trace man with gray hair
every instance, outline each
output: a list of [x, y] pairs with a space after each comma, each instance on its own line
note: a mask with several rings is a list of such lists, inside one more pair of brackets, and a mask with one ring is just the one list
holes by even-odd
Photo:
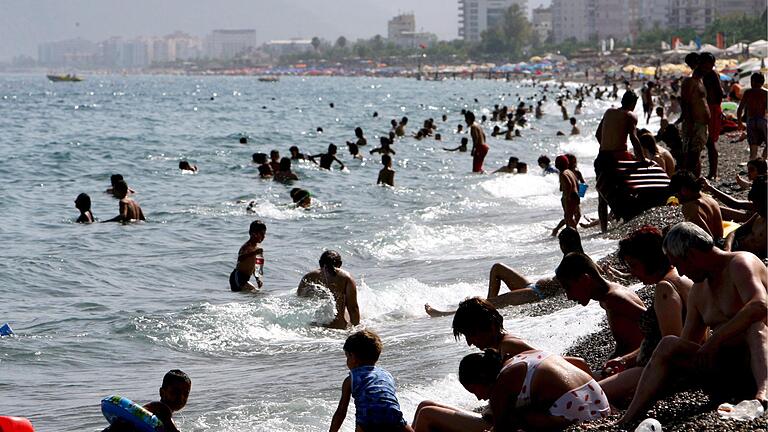
[[765, 265], [753, 254], [744, 252], [725, 252], [715, 247], [710, 235], [693, 223], [683, 222], [674, 226], [665, 237], [663, 248], [670, 261], [679, 272], [695, 281], [688, 298], [686, 319], [681, 336], [667, 336], [662, 339], [642, 373], [634, 398], [620, 423], [632, 423], [638, 420], [657, 398], [677, 382], [677, 377], [686, 376], [690, 381], [700, 385], [716, 399], [726, 396], [759, 400], [765, 408], [768, 398], [766, 388], [768, 384], [768, 272]]

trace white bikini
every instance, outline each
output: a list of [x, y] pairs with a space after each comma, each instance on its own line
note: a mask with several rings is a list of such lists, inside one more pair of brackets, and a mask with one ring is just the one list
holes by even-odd
[[[610, 407], [606, 396], [598, 383], [593, 379], [587, 383], [562, 395], [549, 409], [550, 415], [563, 417], [570, 421], [587, 421], [607, 417], [610, 413]], [[514, 356], [508, 364], [503, 367], [502, 371], [518, 363], [525, 363], [527, 368], [526, 376], [516, 402], [517, 409], [531, 404], [531, 383], [534, 374], [542, 362], [553, 354], [538, 350], [530, 350]]]

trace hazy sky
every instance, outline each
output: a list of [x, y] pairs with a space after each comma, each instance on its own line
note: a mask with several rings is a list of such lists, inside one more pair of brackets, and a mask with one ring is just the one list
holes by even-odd
[[[98, 42], [111, 36], [131, 37], [140, 35], [158, 36], [181, 30], [202, 37], [214, 28], [255, 28], [260, 43], [271, 39], [318, 36], [333, 40], [341, 34], [352, 40], [380, 34], [386, 36], [387, 20], [399, 12], [415, 12], [418, 29], [436, 33], [441, 39], [453, 39], [457, 37], [458, 0], [0, 0], [0, 61], [22, 53], [36, 57], [38, 43], [80, 37]], [[529, 8], [550, 3], [550, 0], [529, 0]]]

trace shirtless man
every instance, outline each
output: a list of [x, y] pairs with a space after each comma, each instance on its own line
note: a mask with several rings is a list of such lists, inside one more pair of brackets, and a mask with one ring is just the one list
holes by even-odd
[[678, 169], [692, 171], [698, 178], [701, 173], [700, 154], [707, 142], [708, 136], [708, 127], [710, 119], [710, 113], [706, 98], [707, 94], [698, 66], [699, 62], [699, 53], [690, 53], [685, 57], [685, 62], [693, 71], [692, 76], [684, 78], [681, 85], [681, 92], [680, 103], [682, 112], [680, 117], [681, 125], [682, 153], [683, 165]]
[[688, 298], [686, 320], [680, 337], [667, 336], [662, 339], [644, 370], [632, 402], [620, 422], [625, 424], [638, 421], [669, 383], [681, 374], [706, 386], [708, 391], [721, 396], [721, 392], [740, 393], [727, 395], [738, 399], [758, 399], [765, 408], [768, 397], [768, 323], [766, 317], [768, 313], [768, 271], [763, 263], [752, 254], [741, 252], [725, 252], [715, 248], [711, 236], [692, 223], [684, 222], [674, 226], [665, 238], [663, 246], [665, 252], [680, 274], [695, 281]]
[[129, 189], [127, 184], [124, 180], [120, 180], [115, 183], [113, 193], [115, 197], [119, 199], [119, 215], [104, 222], [117, 222], [126, 223], [139, 220], [143, 221], [146, 220], [141, 208], [137, 202], [132, 199], [127, 197]]
[[[564, 213], [564, 217], [563, 221], [564, 225], [569, 226], [576, 229], [581, 218], [580, 203], [580, 197], [578, 193], [578, 180], [574, 172], [569, 169], [569, 161], [566, 155], [561, 155], [556, 158], [555, 165], [560, 172], [559, 176], [560, 190], [562, 193], [561, 202]], [[551, 232], [553, 237], [557, 235], [557, 231], [559, 231], [560, 225]]]
[[768, 90], [762, 88], [765, 82], [765, 77], [760, 73], [756, 72], [751, 75], [751, 88], [746, 90], [743, 95], [742, 99], [737, 110], [737, 120], [739, 124], [739, 130], [744, 130], [744, 125], [741, 120], [742, 114], [746, 114], [747, 120], [747, 136], [750, 149], [749, 161], [753, 160], [757, 158], [759, 146], [762, 144], [765, 145], [763, 152], [763, 159], [766, 159], [768, 155], [768, 121], [766, 118], [766, 105], [768, 105]]
[[567, 295], [568, 299], [579, 303], [583, 306], [587, 306], [591, 300], [599, 301], [601, 307], [606, 311], [609, 327], [616, 343], [614, 351], [609, 358], [613, 358], [632, 352], [639, 347], [644, 337], [639, 326], [640, 316], [646, 309], [644, 304], [637, 294], [621, 285], [607, 281], [602, 275], [596, 264], [588, 256], [578, 252], [572, 252], [565, 256], [556, 271], [556, 278], [562, 285]]
[[652, 163], [645, 158], [643, 150], [638, 139], [636, 127], [638, 119], [633, 112], [637, 102], [637, 96], [632, 90], [627, 90], [622, 97], [620, 108], [611, 108], [606, 111], [598, 127], [595, 135], [600, 146], [598, 155], [595, 160], [594, 166], [597, 179], [596, 188], [599, 194], [598, 213], [602, 232], [607, 232], [608, 214], [608, 198], [614, 194], [617, 183], [616, 172], [617, 162], [621, 160], [632, 160], [632, 155], [627, 150], [627, 136], [630, 140], [634, 151], [635, 160], [648, 164]]
[[651, 116], [653, 113], [653, 107], [654, 105], [653, 100], [653, 96], [652, 92], [655, 85], [651, 80], [641, 89], [641, 94], [643, 110], [646, 117], [646, 124], [648, 124]]
[[473, 158], [473, 164], [472, 173], [484, 173], [483, 167], [483, 163], [489, 149], [484, 131], [481, 126], [476, 123], [474, 113], [468, 110], [465, 114], [465, 121], [469, 129], [472, 140], [472, 145], [471, 154]]
[[381, 159], [383, 167], [380, 171], [378, 177], [377, 181], [377, 185], [382, 184], [394, 187], [394, 178], [395, 172], [392, 168], [392, 158], [388, 154], [384, 154]]
[[756, 212], [744, 223], [735, 231], [728, 235], [725, 241], [724, 250], [729, 251], [742, 251], [751, 252], [761, 259], [765, 259], [768, 254], [768, 240], [766, 233], [768, 226], [766, 219], [766, 214], [768, 211], [768, 193], [766, 186], [766, 176], [760, 176], [753, 183], [749, 193], [749, 198], [753, 205]]
[[713, 179], [717, 178], [718, 157], [717, 141], [718, 141], [722, 127], [722, 111], [721, 104], [725, 95], [722, 89], [720, 77], [719, 73], [714, 70], [715, 62], [715, 57], [710, 53], [700, 53], [698, 69], [701, 76], [703, 84], [706, 90], [706, 98], [710, 116], [710, 120], [708, 126], [708, 138], [706, 144], [708, 155], [709, 168], [708, 179]]
[[315, 163], [315, 158], [320, 157], [319, 167], [325, 169], [330, 170], [333, 162], [337, 162], [340, 166], [341, 171], [346, 167], [336, 156], [337, 152], [337, 146], [334, 144], [329, 144], [327, 153], [314, 155], [311, 155], [307, 158]]
[[689, 172], [680, 172], [671, 177], [670, 188], [671, 192], [677, 195], [682, 206], [682, 211], [685, 221], [693, 223], [702, 228], [709, 235], [714, 238], [716, 243], [722, 246], [723, 231], [722, 222], [723, 224], [722, 215], [718, 203], [710, 196], [701, 194], [701, 187], [696, 178]]
[[519, 160], [517, 157], [510, 157], [508, 161], [508, 165], [500, 168], [493, 172], [493, 174], [500, 173], [506, 173], [513, 174], [517, 172], [517, 167]]
[[395, 132], [396, 136], [401, 137], [405, 136], [406, 132], [405, 128], [408, 122], [408, 118], [407, 117], [403, 117], [397, 126], [396, 125]]
[[327, 288], [333, 296], [336, 304], [336, 316], [331, 322], [323, 325], [330, 328], [344, 329], [349, 326], [345, 316], [345, 309], [349, 316], [350, 322], [354, 327], [360, 323], [360, 315], [357, 300], [357, 292], [355, 280], [349, 273], [341, 269], [342, 259], [338, 252], [331, 250], [326, 250], [321, 256], [319, 262], [319, 269], [307, 273], [300, 282], [297, 292], [298, 297], [313, 297], [317, 295], [316, 287], [321, 286]]
[[[263, 250], [260, 243], [264, 241], [266, 232], [266, 225], [260, 220], [255, 220], [250, 224], [249, 231], [249, 238], [239, 249], [236, 267], [230, 275], [229, 280], [231, 290], [235, 292], [244, 291], [255, 291], [263, 286], [263, 269], [264, 263]], [[249, 281], [252, 274], [256, 277], [257, 286], [255, 286]]]

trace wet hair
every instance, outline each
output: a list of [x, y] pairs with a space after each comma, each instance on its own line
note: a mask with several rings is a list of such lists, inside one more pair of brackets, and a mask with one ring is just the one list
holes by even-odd
[[329, 144], [328, 149], [328, 153], [336, 153], [337, 151], [337, 146], [334, 144]]
[[362, 330], [350, 335], [346, 340], [343, 347], [344, 351], [348, 353], [353, 354], [360, 360], [365, 363], [371, 364], [375, 364], [378, 360], [383, 349], [383, 345], [379, 336], [371, 330]]
[[76, 197], [75, 202], [77, 208], [80, 209], [87, 211], [91, 208], [91, 199], [89, 195], [85, 193], [81, 193]]
[[665, 237], [662, 248], [665, 254], [670, 258], [687, 258], [690, 250], [695, 249], [704, 252], [709, 251], [715, 246], [712, 238], [708, 233], [698, 226], [690, 222], [681, 222], [671, 228]]
[[700, 62], [700, 56], [698, 53], [692, 52], [688, 54], [687, 54], [684, 60], [684, 61], [691, 69], [695, 69], [698, 65]]
[[289, 148], [289, 152], [293, 154], [294, 152], [297, 153], [299, 152], [299, 148], [296, 146], [292, 146]]
[[257, 152], [252, 154], [252, 159], [254, 163], [261, 164], [265, 164], [267, 161], [267, 155], [264, 153]]
[[184, 170], [193, 170], [193, 168], [188, 161], [183, 160], [179, 162], [179, 169]]
[[114, 174], [110, 176], [110, 182], [113, 187], [115, 186], [118, 181], [120, 181], [124, 180], [123, 176], [120, 174]]
[[466, 137], [462, 137], [461, 140], [461, 144], [465, 145], [468, 144], [468, 138]]
[[289, 194], [292, 199], [294, 203], [298, 203], [302, 201], [311, 196], [310, 192], [300, 188], [293, 188], [290, 192]]
[[637, 102], [638, 98], [637, 94], [632, 90], [630, 89], [631, 90], [626, 90], [622, 97], [621, 102], [621, 106], [625, 108], [628, 108], [632, 106]]
[[626, 266], [626, 258], [630, 257], [641, 262], [647, 272], [654, 274], [667, 271], [670, 267], [670, 263], [662, 248], [663, 240], [663, 235], [656, 227], [645, 225], [628, 236], [619, 242], [618, 257]]
[[[380, 145], [382, 146], [386, 146], [391, 144], [391, 142], [389, 138], [384, 136], [381, 136], [380, 139]], [[421, 131], [418, 132], [421, 133]]]
[[576, 119], [575, 117], [571, 117], [569, 121], [570, 121], [570, 124], [575, 125], [576, 123]]
[[510, 157], [508, 161], [508, 165], [517, 164], [519, 161], [520, 160], [516, 157]]
[[284, 157], [280, 159], [279, 166], [280, 171], [290, 171], [291, 169], [291, 159], [287, 157]]
[[441, 134], [437, 133], [434, 138], [437, 141], [441, 141], [441, 138], [442, 140]]
[[754, 167], [758, 175], [765, 175], [768, 171], [768, 164], [764, 158], [758, 157], [758, 158], [751, 160], [746, 165]]
[[497, 352], [488, 348], [482, 353], [475, 353], [465, 356], [460, 362], [458, 375], [460, 383], [465, 386], [474, 384], [489, 385], [494, 384], [502, 368], [503, 362], [501, 355]]
[[258, 170], [260, 176], [264, 177], [273, 174], [271, 166], [269, 164], [263, 163], [265, 164], [259, 165]]
[[404, 116], [403, 118], [402, 116], [401, 123], [403, 124], [407, 124], [408, 122], [408, 118]]
[[240, 137], [239, 142], [241, 144], [247, 144], [247, 138], [245, 137]]
[[639, 136], [639, 142], [643, 148], [649, 151], [651, 157], [655, 155], [658, 151], [657, 144], [655, 139], [652, 134], [648, 133], [644, 133]]
[[565, 156], [567, 157], [569, 164], [569, 168], [575, 168], [577, 165], [577, 158], [574, 154], [568, 153], [566, 153]]
[[592, 259], [583, 253], [577, 252], [572, 252], [565, 255], [565, 256], [556, 270], [556, 278], [564, 287], [568, 286], [566, 282], [570, 282], [579, 277], [586, 274], [594, 278], [601, 278], [602, 276], [599, 269]]
[[263, 221], [259, 220], [255, 220], [250, 224], [249, 229], [249, 234], [264, 233], [265, 233], [267, 229], [266, 225]]
[[323, 132], [323, 128], [321, 127], [317, 127], [316, 130], [316, 132], [320, 132], [321, 134]]
[[270, 158], [278, 158], [280, 157], [279, 152], [278, 150], [271, 150], [270, 153]]
[[355, 131], [355, 135], [359, 137], [363, 136], [363, 132], [362, 128], [358, 127], [356, 127], [354, 133]]
[[750, 84], [756, 87], [762, 87], [765, 83], [765, 77], [762, 73], [758, 72], [754, 72], [750, 77]]
[[556, 157], [555, 162], [555, 167], [562, 172], [563, 171], [569, 168], [570, 164], [568, 158], [564, 155], [560, 155]]
[[476, 118], [474, 112], [467, 110], [464, 115], [467, 122], [470, 123], [474, 122]]
[[473, 297], [464, 300], [460, 303], [453, 319], [452, 325], [454, 337], [459, 340], [460, 335], [470, 335], [485, 331], [491, 330], [494, 324], [499, 331], [503, 330], [503, 318], [495, 307], [488, 301], [480, 297]]
[[118, 180], [114, 185], [113, 189], [114, 195], [119, 196], [127, 196], [128, 192], [128, 187], [127, 183], [123, 180]]
[[546, 155], [542, 155], [537, 159], [537, 163], [541, 165], [542, 164], [546, 165], [550, 165], [551, 161]]
[[392, 163], [392, 159], [390, 155], [385, 154], [384, 156], [383, 154], [381, 161], [383, 165], [388, 166]]
[[558, 235], [558, 239], [561, 250], [565, 255], [572, 252], [584, 253], [582, 245], [580, 236], [578, 232], [574, 227], [566, 226]]
[[337, 251], [333, 250], [325, 250], [321, 255], [319, 261], [319, 266], [322, 268], [326, 268], [331, 267], [335, 271], [336, 268], [340, 268], [343, 264], [341, 256]]
[[522, 162], [518, 162], [517, 166], [517, 170], [518, 174], [523, 174], [527, 173], [528, 169], [528, 167], [526, 163]]
[[670, 185], [670, 190], [674, 193], [678, 193], [683, 189], [681, 188], [686, 188], [695, 192], [700, 192], [701, 186], [698, 184], [696, 176], [692, 173], [687, 171], [676, 172], [671, 178]]
[[396, 119], [392, 119], [390, 123], [393, 126], [397, 126], [397, 121]]
[[187, 374], [182, 371], [178, 369], [174, 369], [169, 371], [164, 375], [161, 388], [167, 388], [175, 384], [182, 384], [191, 385], [191, 380]]
[[716, 59], [714, 55], [708, 52], [704, 52], [699, 54], [699, 64], [708, 63], [715, 63]]

